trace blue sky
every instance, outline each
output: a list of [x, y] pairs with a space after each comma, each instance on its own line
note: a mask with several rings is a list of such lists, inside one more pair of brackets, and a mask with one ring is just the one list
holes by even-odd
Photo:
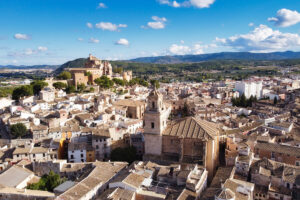
[[91, 53], [102, 59], [126, 59], [147, 56], [196, 54], [227, 51], [267, 52], [293, 50], [300, 51], [300, 4], [298, 0], [163, 0], [47, 0], [0, 0], [0, 65], [61, 64], [69, 60], [81, 57], [87, 57]]

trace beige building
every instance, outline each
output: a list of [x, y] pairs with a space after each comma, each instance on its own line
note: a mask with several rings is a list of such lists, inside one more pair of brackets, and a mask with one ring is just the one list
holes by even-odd
[[95, 79], [96, 79], [102, 76], [112, 77], [113, 71], [112, 73], [112, 68], [111, 64], [107, 61], [102, 61], [95, 57], [90, 54], [84, 68], [70, 68], [69, 71], [71, 72], [73, 80], [73, 84], [76, 86], [83, 83], [83, 84], [87, 85], [89, 83], [93, 84]]
[[144, 138], [145, 136], [145, 159], [158, 159], [183, 163], [195, 163], [203, 165], [207, 169], [209, 180], [211, 180], [216, 169], [219, 163], [219, 130], [217, 124], [203, 120], [199, 120], [192, 117], [188, 117], [171, 123], [172, 124], [167, 125], [167, 121], [171, 108], [166, 106], [163, 102], [162, 95], [155, 90], [153, 90], [148, 98], [148, 106], [145, 115]]
[[144, 117], [144, 113], [146, 108], [146, 103], [142, 101], [135, 100], [129, 99], [123, 99], [125, 100], [120, 100], [114, 103], [114, 106], [117, 106], [117, 110], [120, 110], [120, 107], [124, 108], [126, 112], [126, 117], [136, 119], [141, 119]]
[[[113, 76], [112, 65], [107, 61], [103, 61], [95, 57], [90, 54], [84, 68], [70, 68], [68, 69], [72, 75], [73, 83], [76, 87], [79, 84], [86, 84], [84, 85], [90, 84], [94, 84], [94, 80], [103, 76], [108, 76], [106, 77], [112, 78]], [[132, 71], [125, 71], [127, 72], [123, 72], [121, 79], [129, 81], [132, 79]]]

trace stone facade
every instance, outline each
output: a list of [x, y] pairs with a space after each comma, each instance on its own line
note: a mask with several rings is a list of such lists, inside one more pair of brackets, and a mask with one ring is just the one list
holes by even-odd
[[171, 107], [167, 107], [163, 102], [163, 97], [155, 88], [150, 94], [148, 98], [148, 103], [144, 119], [144, 126], [145, 148], [145, 153], [149, 155], [154, 155], [158, 156], [161, 155], [162, 151], [162, 133], [165, 128], [166, 128], [167, 124], [167, 120], [169, 115], [171, 111]]
[[95, 57], [90, 54], [84, 68], [71, 68], [68, 70], [72, 73], [73, 83], [76, 87], [79, 84], [83, 84], [87, 85], [88, 83], [93, 84], [94, 84], [94, 80], [102, 76], [106, 76], [110, 78], [112, 77], [113, 73], [111, 64], [107, 61], [102, 61]]

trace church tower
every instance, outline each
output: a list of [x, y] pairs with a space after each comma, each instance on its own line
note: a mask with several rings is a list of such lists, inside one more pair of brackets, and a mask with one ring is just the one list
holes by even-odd
[[163, 95], [159, 93], [156, 89], [153, 89], [151, 93], [149, 94], [147, 108], [144, 115], [144, 128], [145, 150], [145, 154], [148, 155], [160, 156], [162, 152], [162, 133], [166, 127], [168, 118], [171, 111], [171, 107], [168, 107], [164, 104], [163, 99]]

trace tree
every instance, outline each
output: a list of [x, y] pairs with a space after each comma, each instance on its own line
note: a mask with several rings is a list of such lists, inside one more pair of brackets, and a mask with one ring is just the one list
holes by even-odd
[[117, 85], [124, 86], [125, 85], [125, 81], [121, 79], [115, 78], [112, 79], [115, 84]]
[[251, 107], [253, 103], [253, 102], [257, 102], [257, 100], [256, 95], [254, 98], [251, 94], [251, 97], [248, 99], [246, 98], [244, 94], [240, 97], [236, 98], [232, 98], [231, 101], [233, 106], [242, 107]]
[[102, 88], [107, 89], [111, 88], [112, 86], [113, 88], [114, 82], [111, 80], [106, 76], [102, 76], [102, 77], [95, 79], [94, 82]]
[[132, 147], [121, 148], [117, 148], [111, 151], [111, 160], [114, 161], [124, 161], [130, 163], [131, 163], [138, 159], [137, 156], [135, 147], [131, 146]]
[[51, 170], [48, 174], [43, 175], [39, 181], [39, 182], [27, 185], [27, 189], [36, 190], [42, 190], [46, 191], [53, 192], [54, 188], [58, 186], [64, 182], [65, 182], [66, 179], [61, 179], [59, 175], [55, 173]]
[[77, 85], [77, 89], [80, 93], [84, 91], [86, 87], [84, 83], [79, 84]]
[[60, 73], [57, 77], [58, 79], [65, 80], [71, 79], [71, 77], [72, 77], [70, 72], [66, 71], [64, 71]]
[[246, 107], [247, 101], [247, 100], [244, 93], [243, 93], [241, 97], [240, 98], [240, 106], [242, 107]]
[[48, 86], [48, 83], [45, 82], [40, 80], [38, 80], [33, 82], [32, 81], [31, 85], [33, 89], [33, 93], [36, 95], [38, 95], [41, 90], [45, 87]]
[[90, 77], [88, 76], [92, 76], [92, 73], [90, 72], [85, 72], [84, 75]]
[[14, 138], [19, 138], [25, 135], [26, 135], [27, 131], [27, 129], [25, 125], [21, 123], [19, 123], [12, 125], [10, 128], [11, 134], [12, 134]]
[[95, 90], [95, 88], [91, 87], [90, 88], [90, 92], [94, 92]]
[[12, 99], [18, 101], [19, 101], [20, 98], [26, 96], [32, 96], [33, 94], [33, 90], [32, 86], [28, 85], [25, 85], [14, 89], [12, 95]]
[[75, 86], [71, 85], [66, 88], [66, 93], [69, 94], [76, 92], [76, 90]]
[[67, 84], [62, 82], [55, 82], [54, 84], [53, 82], [53, 87], [56, 89], [63, 89], [67, 88]]
[[113, 68], [113, 72], [116, 73], [121, 74], [123, 72], [123, 68], [121, 67], [115, 67], [117, 68]]
[[275, 106], [278, 102], [278, 100], [276, 96], [273, 101], [273, 103]]
[[150, 82], [152, 86], [156, 88], [157, 90], [160, 86], [160, 84], [158, 80], [151, 80]]

